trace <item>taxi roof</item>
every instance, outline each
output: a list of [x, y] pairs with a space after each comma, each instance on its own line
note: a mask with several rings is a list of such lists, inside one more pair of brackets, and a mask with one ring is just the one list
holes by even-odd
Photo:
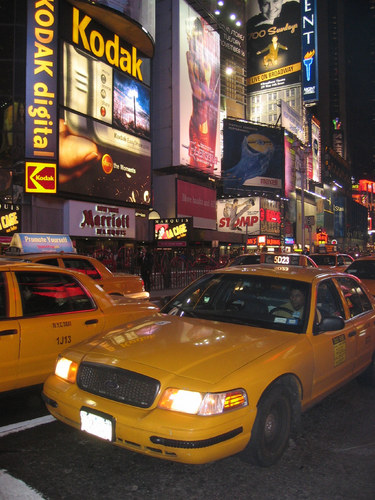
[[328, 277], [347, 276], [347, 274], [331, 270], [312, 267], [282, 265], [266, 264], [258, 264], [254, 265], [251, 264], [247, 265], [242, 265], [217, 269], [209, 272], [217, 274], [223, 273], [238, 274], [261, 275], [275, 278], [288, 279], [299, 281], [313, 282], [315, 278]]

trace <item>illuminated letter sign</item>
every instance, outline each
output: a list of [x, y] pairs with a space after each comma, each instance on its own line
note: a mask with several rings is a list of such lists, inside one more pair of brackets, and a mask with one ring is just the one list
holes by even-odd
[[58, 76], [57, 67], [58, 46], [57, 19], [57, 2], [51, 0], [47, 1], [28, 1], [27, 39], [26, 93], [25, 140], [25, 154], [28, 159], [46, 159], [50, 161], [56, 159], [57, 153], [57, 80]]
[[317, 25], [316, 4], [316, 0], [302, 0], [302, 68], [303, 101], [306, 103], [318, 101], [318, 62], [317, 39]]
[[141, 67], [143, 60], [138, 57], [137, 48], [133, 46], [129, 47], [129, 50], [122, 45], [118, 35], [114, 34], [112, 39], [106, 38], [102, 33], [104, 30], [94, 23], [88, 15], [82, 15], [80, 18], [80, 12], [77, 8], [73, 7], [72, 30], [72, 39], [73, 43], [83, 48], [88, 52], [92, 53], [95, 57], [105, 59], [110, 65], [115, 67], [141, 81], [143, 81]]
[[33, 162], [26, 162], [25, 175], [26, 175], [25, 184], [25, 191], [32, 193], [56, 193], [56, 164], [52, 164]]

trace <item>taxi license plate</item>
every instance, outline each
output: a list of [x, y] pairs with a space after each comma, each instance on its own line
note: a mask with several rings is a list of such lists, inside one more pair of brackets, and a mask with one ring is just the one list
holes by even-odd
[[81, 430], [91, 434], [104, 440], [113, 441], [114, 431], [114, 423], [113, 418], [108, 415], [95, 413], [88, 409], [81, 409], [80, 412], [81, 426]]

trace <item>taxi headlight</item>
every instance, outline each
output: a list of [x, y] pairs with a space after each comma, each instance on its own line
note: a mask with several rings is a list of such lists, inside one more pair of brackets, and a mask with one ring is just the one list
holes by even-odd
[[55, 374], [61, 378], [68, 381], [68, 382], [75, 383], [78, 367], [77, 363], [64, 357], [60, 357], [56, 363], [55, 370]]
[[221, 393], [203, 393], [183, 390], [175, 388], [167, 388], [163, 394], [158, 404], [158, 408], [174, 411], [205, 416], [221, 414], [229, 410], [235, 409], [246, 406], [248, 404], [246, 392], [242, 388]]

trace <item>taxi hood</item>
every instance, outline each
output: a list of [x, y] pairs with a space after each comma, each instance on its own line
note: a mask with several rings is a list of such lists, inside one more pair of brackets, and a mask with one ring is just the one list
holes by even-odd
[[129, 323], [123, 328], [115, 329], [103, 336], [99, 336], [84, 343], [79, 350], [84, 354], [82, 361], [108, 364], [163, 379], [170, 374], [211, 383], [215, 383], [236, 370], [285, 344], [296, 340], [296, 334], [255, 327], [190, 318], [185, 318], [158, 314], [158, 315]]

